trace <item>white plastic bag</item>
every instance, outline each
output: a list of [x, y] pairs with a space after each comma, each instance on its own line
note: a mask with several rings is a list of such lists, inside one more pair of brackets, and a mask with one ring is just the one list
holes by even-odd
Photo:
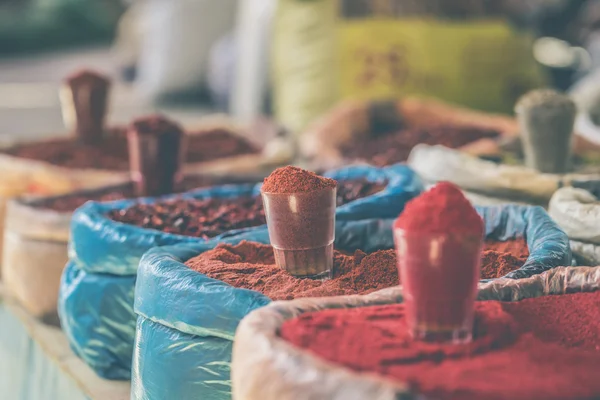
[[[367, 374], [360, 374], [325, 361], [285, 341], [278, 336], [278, 330], [285, 321], [305, 313], [331, 308], [350, 308], [402, 302], [402, 288], [394, 288], [370, 295], [312, 299], [303, 299], [285, 302], [276, 302], [255, 311], [242, 320], [235, 337], [232, 370], [233, 396], [234, 400], [294, 400], [298, 399], [313, 400], [329, 399], [334, 400], [393, 400], [422, 398], [408, 391], [408, 385]], [[548, 295], [593, 291], [600, 289], [600, 267], [560, 267], [523, 280], [500, 279], [490, 283], [480, 285], [479, 300], [514, 301]]]
[[544, 174], [525, 167], [508, 165], [501, 165], [472, 156], [463, 152], [440, 146], [419, 145], [414, 148], [409, 157], [408, 164], [425, 180], [430, 182], [449, 181], [454, 183], [467, 190], [482, 194], [513, 200], [531, 202], [537, 202], [545, 205], [556, 191], [563, 185], [567, 185], [574, 180], [587, 180], [598, 179], [598, 175], [579, 175], [575, 174], [563, 175]]

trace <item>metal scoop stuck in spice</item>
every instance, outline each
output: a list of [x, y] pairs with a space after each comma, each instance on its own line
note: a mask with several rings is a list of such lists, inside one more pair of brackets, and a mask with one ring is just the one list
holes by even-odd
[[270, 240], [274, 250], [276, 265], [297, 277], [331, 278], [333, 271], [333, 245], [335, 234], [336, 180], [322, 177], [297, 167], [288, 166], [275, 170], [264, 182], [261, 191], [267, 222]]

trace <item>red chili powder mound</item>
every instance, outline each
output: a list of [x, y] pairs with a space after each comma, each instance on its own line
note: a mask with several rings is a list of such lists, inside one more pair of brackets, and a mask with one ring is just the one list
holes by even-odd
[[[352, 255], [347, 255], [338, 251], [334, 252], [334, 279], [325, 281], [295, 278], [276, 266], [272, 246], [253, 242], [244, 241], [235, 246], [222, 245], [187, 261], [186, 265], [196, 271], [235, 287], [255, 290], [274, 300], [287, 300], [303, 297], [318, 297], [353, 294], [365, 294], [399, 284], [396, 254], [394, 250], [383, 250], [368, 254], [358, 250]], [[506, 274], [505, 269], [497, 269], [497, 265], [510, 265], [511, 270], [520, 268], [526, 259], [514, 257], [510, 254], [484, 250], [482, 257], [485, 263], [486, 273], [482, 278], [496, 278]], [[515, 241], [524, 245], [526, 250], [526, 242], [522, 241]], [[509, 264], [509, 259], [515, 263]]]
[[262, 187], [262, 191], [268, 193], [302, 193], [336, 187], [336, 181], [328, 178], [322, 177], [312, 172], [297, 167], [287, 166], [277, 169], [266, 178]]
[[392, 286], [398, 285], [398, 275], [394, 250], [383, 250], [368, 255], [359, 250], [352, 255], [345, 255], [338, 251], [334, 252], [334, 278], [326, 281], [294, 278], [275, 264], [272, 246], [244, 241], [235, 246], [223, 245], [189, 260], [186, 265], [196, 271], [235, 287], [255, 290], [274, 300], [287, 300], [303, 297], [318, 297], [355, 294], [365, 294]]
[[403, 213], [398, 218], [395, 223], [395, 227], [414, 233], [431, 234], [461, 234], [483, 236], [484, 226], [482, 219], [457, 186], [448, 182], [441, 182], [418, 197], [408, 202]]
[[309, 313], [285, 322], [279, 332], [284, 339], [329, 361], [359, 372], [369, 372], [408, 384], [413, 391], [431, 398], [447, 400], [504, 399], [518, 400], [543, 399], [547, 400], [592, 399], [600, 398], [600, 301], [600, 292], [543, 297], [511, 303], [490, 301], [477, 303], [474, 340], [471, 344], [459, 346], [442, 345], [412, 341], [408, 336], [403, 305], [394, 305], [348, 309], [340, 309]]

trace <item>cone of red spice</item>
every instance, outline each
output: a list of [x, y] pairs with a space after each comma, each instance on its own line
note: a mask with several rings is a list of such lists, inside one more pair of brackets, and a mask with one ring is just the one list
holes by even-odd
[[331, 278], [333, 262], [333, 244], [335, 231], [336, 181], [296, 167], [288, 166], [276, 170], [266, 178], [261, 190], [270, 238], [273, 247], [277, 265], [294, 276], [299, 277]]
[[81, 70], [67, 77], [64, 82], [64, 86], [60, 94], [65, 122], [69, 125], [74, 124], [74, 130], [79, 141], [85, 144], [92, 145], [96, 145], [102, 142], [105, 127], [104, 124], [107, 111], [108, 96], [110, 87], [110, 79], [100, 74], [90, 70]]
[[451, 341], [457, 343], [470, 341], [472, 336], [474, 302], [480, 277], [480, 257], [484, 233], [484, 223], [474, 208], [455, 185], [443, 182], [407, 204], [403, 213], [399, 216], [394, 225], [394, 234], [398, 256], [399, 271], [406, 303], [408, 329], [415, 338], [434, 341]]
[[129, 128], [127, 134], [131, 177], [134, 183], [135, 191], [137, 196], [158, 196], [173, 193], [177, 184], [183, 180], [183, 167], [185, 155], [185, 133], [180, 126], [160, 115], [156, 115], [138, 119], [133, 122]]

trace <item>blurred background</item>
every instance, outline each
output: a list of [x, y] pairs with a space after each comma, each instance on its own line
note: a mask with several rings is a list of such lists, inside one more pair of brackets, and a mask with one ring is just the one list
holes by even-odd
[[89, 67], [111, 75], [116, 81], [109, 120], [112, 124], [126, 122], [136, 115], [158, 109], [184, 122], [214, 111], [229, 113], [242, 122], [249, 122], [261, 115], [271, 116], [292, 131], [300, 131], [343, 98], [369, 99], [420, 93], [485, 111], [511, 113], [515, 98], [533, 87], [550, 86], [567, 91], [586, 78], [591, 82], [600, 61], [600, 0], [347, 0], [315, 0], [0, 0], [0, 138], [32, 138], [63, 131], [57, 91], [62, 79], [76, 68]]

